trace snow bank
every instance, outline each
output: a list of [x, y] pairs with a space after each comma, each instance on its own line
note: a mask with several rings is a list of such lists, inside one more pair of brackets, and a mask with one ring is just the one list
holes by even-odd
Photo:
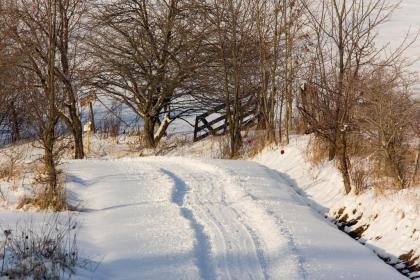
[[[291, 139], [291, 144], [285, 147], [285, 154], [281, 156], [279, 147], [271, 147], [267, 148], [253, 160], [281, 172], [293, 188], [306, 199], [307, 203], [329, 219], [336, 222], [345, 231], [373, 250], [390, 264], [394, 264], [402, 273], [407, 273], [405, 267], [410, 266], [412, 271], [420, 270], [420, 258], [416, 258], [420, 253], [420, 188], [384, 194], [377, 194], [373, 189], [358, 195], [345, 195], [342, 181], [339, 172], [332, 162], [326, 162], [317, 167], [313, 167], [305, 158], [306, 150], [310, 136], [296, 136]], [[420, 272], [414, 272], [409, 277], [420, 277]], [[398, 258], [405, 260], [406, 264], [401, 264]]]

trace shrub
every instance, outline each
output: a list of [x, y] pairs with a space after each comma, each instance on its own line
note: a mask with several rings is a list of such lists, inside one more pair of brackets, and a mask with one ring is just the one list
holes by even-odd
[[362, 168], [354, 167], [350, 172], [350, 176], [353, 188], [354, 188], [356, 194], [358, 194], [364, 191], [369, 187], [368, 184], [368, 173]]
[[5, 179], [8, 181], [18, 176], [22, 170], [22, 165], [24, 161], [25, 157], [25, 153], [20, 149], [16, 146], [11, 146], [11, 147], [4, 149], [0, 151], [0, 155], [2, 156], [3, 160], [0, 164], [0, 179]]

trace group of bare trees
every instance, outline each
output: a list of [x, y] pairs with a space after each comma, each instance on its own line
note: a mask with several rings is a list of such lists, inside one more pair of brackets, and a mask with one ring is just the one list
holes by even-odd
[[144, 138], [146, 146], [154, 149], [164, 135], [169, 124], [176, 118], [182, 116], [187, 108], [179, 107], [180, 98], [192, 91], [193, 83], [192, 78], [196, 70], [204, 65], [205, 59], [203, 49], [203, 44], [205, 28], [196, 2], [189, 0], [150, 1], [128, 0], [121, 0], [110, 3], [98, 4], [92, 19], [94, 34], [88, 42], [95, 65], [92, 82], [94, 87], [118, 100], [126, 105], [144, 121]]
[[[351, 189], [351, 146], [356, 137], [368, 141], [377, 155], [383, 155], [402, 188], [408, 184], [406, 155], [408, 148], [408, 135], [418, 135], [418, 130], [413, 129], [413, 115], [418, 114], [417, 104], [409, 98], [411, 81], [406, 80], [401, 60], [401, 49], [386, 58], [375, 42], [378, 26], [387, 20], [395, 7], [384, 0], [204, 0], [121, 0], [105, 1], [83, 0], [5, 0], [0, 2], [0, 126], [8, 124], [17, 141], [23, 126], [29, 124], [42, 144], [47, 177], [52, 189], [56, 185], [55, 154], [57, 150], [58, 124], [64, 124], [73, 137], [74, 158], [84, 158], [83, 135], [79, 101], [82, 94], [106, 95], [130, 108], [144, 122], [143, 137], [146, 147], [156, 148], [172, 121], [197, 110], [197, 103], [206, 108], [220, 104], [225, 104], [231, 157], [239, 156], [242, 143], [241, 127], [242, 117], [249, 106], [257, 106], [258, 129], [265, 132], [265, 141], [288, 143], [291, 131], [299, 125], [327, 143], [330, 160], [337, 159], [347, 194]], [[404, 117], [398, 117], [397, 110], [404, 110]]]
[[328, 156], [330, 160], [336, 159], [343, 178], [346, 194], [351, 191], [351, 147], [354, 142], [365, 142], [365, 146], [376, 146], [374, 153], [389, 165], [391, 176], [397, 179], [399, 188], [405, 188], [408, 184], [406, 162], [409, 139], [416, 139], [419, 135], [415, 135], [416, 103], [409, 98], [413, 82], [404, 71], [404, 61], [401, 55], [403, 49], [411, 44], [407, 40], [396, 50], [386, 57], [384, 50], [375, 44], [378, 27], [387, 20], [397, 6], [389, 4], [386, 0], [351, 1], [325, 0], [315, 6], [305, 5], [313, 37], [313, 43], [308, 62], [309, 72], [301, 92], [301, 103], [297, 106], [307, 127], [326, 143], [329, 150]]
[[[45, 168], [45, 182], [48, 186], [48, 190], [52, 192], [56, 191], [57, 185], [57, 155], [59, 148], [57, 144], [58, 135], [57, 126], [60, 120], [66, 123], [74, 139], [75, 158], [83, 158], [82, 124], [78, 111], [78, 89], [81, 79], [77, 77], [82, 54], [79, 50], [80, 44], [79, 39], [84, 35], [80, 25], [88, 1], [74, 0], [29, 0], [9, 1], [5, 0], [0, 5], [0, 15], [3, 20], [1, 34], [4, 43], [8, 44], [7, 48], [2, 51], [6, 52], [4, 64], [5, 73], [11, 72], [13, 73], [8, 82], [2, 89], [6, 91], [2, 96], [10, 99], [13, 104], [12, 109], [6, 116], [13, 120], [13, 107], [18, 115], [31, 125], [26, 129], [33, 131], [36, 137], [40, 142], [44, 152], [43, 160]], [[19, 134], [16, 128], [15, 139], [19, 140]], [[16, 127], [23, 122], [16, 121]], [[20, 107], [16, 108], [17, 103]]]
[[[198, 71], [199, 91], [207, 98], [219, 98], [226, 106], [226, 114], [229, 125], [230, 157], [238, 157], [242, 143], [241, 128], [242, 117], [251, 106], [257, 106], [258, 116], [258, 128], [266, 132], [266, 141], [273, 142], [279, 140], [287, 143], [292, 124], [293, 105], [295, 96], [293, 92], [298, 86], [299, 59], [305, 30], [301, 28], [304, 22], [303, 15], [303, 8], [306, 1], [282, 0], [277, 1], [265, 0], [231, 0], [219, 1], [204, 1], [203, 6], [207, 29], [206, 44], [206, 53], [210, 60], [205, 68]], [[279, 133], [275, 132], [278, 127]]]

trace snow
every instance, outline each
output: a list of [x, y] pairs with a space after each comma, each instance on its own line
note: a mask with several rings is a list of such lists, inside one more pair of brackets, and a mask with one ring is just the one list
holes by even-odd
[[[420, 188], [381, 195], [371, 190], [358, 196], [344, 194], [340, 175], [334, 164], [328, 162], [316, 167], [311, 166], [304, 157], [308, 137], [294, 137], [282, 156], [278, 147], [268, 148], [252, 161], [227, 161], [210, 159], [222, 157], [226, 142], [222, 136], [195, 143], [188, 142], [180, 134], [191, 136], [192, 128], [187, 122], [178, 119], [168, 127], [167, 157], [151, 157], [139, 158], [137, 135], [123, 135], [107, 139], [98, 134], [92, 138], [92, 153], [88, 156], [102, 160], [67, 161], [62, 167], [65, 173], [69, 196], [81, 211], [75, 215], [81, 227], [78, 237], [81, 257], [91, 260], [84, 269], [80, 268], [72, 279], [316, 279], [407, 279], [385, 263], [373, 252], [398, 264], [397, 257], [413, 249], [415, 255], [420, 255]], [[7, 199], [1, 201], [0, 218], [1, 229], [12, 228], [18, 223], [41, 224], [49, 214], [13, 210], [22, 196], [31, 194], [31, 183], [37, 160], [43, 153], [29, 142], [17, 148], [26, 152], [22, 177], [0, 181], [0, 189]], [[398, 47], [408, 30], [412, 39], [420, 25], [420, 0], [402, 0], [401, 7], [379, 31], [378, 44], [383, 45], [390, 43], [391, 48]], [[339, 230], [329, 221], [346, 215], [350, 221], [361, 216], [357, 224], [345, 229], [349, 232], [360, 226], [369, 225], [358, 242]], [[136, 131], [143, 123], [127, 106], [116, 106], [114, 111], [123, 121], [119, 132]], [[105, 109], [113, 105], [109, 98], [102, 98], [102, 103], [94, 102], [95, 116], [98, 126], [106, 125], [104, 118], [115, 119]], [[420, 57], [420, 39], [405, 53], [412, 61]], [[410, 67], [420, 79], [420, 60]], [[86, 108], [82, 113], [84, 123], [88, 118]], [[6, 164], [7, 158], [1, 155], [0, 164]], [[186, 119], [193, 124], [194, 115]], [[184, 144], [177, 147], [180, 140]], [[419, 273], [410, 276], [418, 277]]]
[[283, 279], [372, 279], [372, 274], [377, 279], [406, 279], [395, 270], [385, 264], [369, 250], [338, 230], [307, 205], [304, 199], [288, 186], [288, 180], [281, 174], [254, 162], [244, 161], [204, 160], [175, 157], [148, 157], [135, 159], [72, 161], [66, 164], [67, 176], [67, 185], [72, 198], [80, 203], [82, 227], [79, 235], [81, 254], [89, 256], [99, 264], [93, 273], [81, 272], [76, 275], [76, 279]]
[[306, 157], [307, 146], [310, 140], [310, 136], [291, 136], [290, 145], [285, 147], [285, 154], [281, 155], [278, 147], [273, 146], [267, 148], [255, 158], [255, 161], [283, 173], [288, 180], [289, 184], [299, 193], [306, 198], [307, 202], [320, 213], [326, 213], [340, 198], [344, 197], [344, 189], [342, 186], [342, 178], [337, 168], [335, 167], [333, 162], [323, 162], [320, 167], [315, 167], [310, 164]]
[[[79, 234], [81, 257], [92, 260], [86, 270], [79, 269], [75, 279], [310, 279], [371, 279], [370, 275], [378, 275], [379, 279], [406, 279], [393, 268], [387, 265], [375, 255], [373, 251], [404, 269], [396, 257], [413, 250], [416, 256], [420, 250], [420, 207], [420, 189], [416, 189], [382, 195], [369, 191], [358, 196], [344, 194], [340, 175], [333, 163], [324, 163], [316, 167], [311, 166], [304, 157], [309, 136], [294, 136], [282, 156], [279, 147], [268, 147], [253, 162], [213, 160], [222, 156], [221, 151], [225, 142], [221, 136], [194, 143], [189, 140], [180, 143], [177, 137], [167, 141], [176, 147], [165, 157], [140, 157], [133, 147], [136, 135], [123, 135], [113, 138], [93, 137], [92, 156], [103, 159], [71, 161], [60, 167], [65, 171], [70, 198], [81, 210], [75, 215], [82, 227]], [[43, 220], [45, 214], [13, 211], [21, 195], [30, 194], [30, 188], [11, 190], [11, 182], [1, 181], [1, 186], [9, 201], [0, 212], [0, 223], [3, 229], [28, 220]], [[359, 241], [363, 246], [340, 231], [328, 221], [347, 215], [350, 221], [361, 216], [359, 223], [345, 229], [350, 232], [363, 225], [369, 225]], [[27, 150], [24, 161], [29, 170], [40, 152], [29, 143], [12, 149]], [[14, 183], [26, 186], [31, 180], [29, 175], [23, 184], [19, 179]]]
[[[414, 257], [420, 255], [420, 187], [398, 191], [390, 191], [379, 193], [373, 189], [368, 190], [358, 195], [353, 194], [345, 195], [341, 176], [333, 162], [325, 162], [318, 166], [313, 166], [306, 160], [307, 146], [310, 140], [310, 136], [293, 136], [290, 145], [286, 146], [284, 155], [280, 155], [280, 148], [274, 146], [267, 148], [255, 158], [255, 161], [281, 173], [291, 187], [304, 198], [305, 202], [322, 215], [327, 216], [329, 220], [340, 220], [344, 218], [348, 221], [358, 221], [354, 226], [344, 228], [346, 232], [351, 232], [361, 227], [367, 227], [358, 241], [387, 260], [391, 263], [399, 263], [398, 257], [413, 250]], [[420, 272], [414, 272], [409, 276], [414, 277], [420, 276]], [[413, 264], [420, 265], [420, 259], [416, 259]]]
[[[104, 138], [99, 135], [92, 138], [92, 157], [98, 157], [102, 160], [71, 161], [60, 167], [65, 171], [70, 197], [80, 210], [76, 215], [82, 227], [79, 234], [81, 257], [92, 260], [86, 270], [79, 269], [75, 279], [300, 279], [371, 279], [370, 275], [378, 275], [379, 279], [405, 279], [395, 269], [387, 265], [375, 255], [373, 251], [397, 264], [397, 257], [413, 250], [417, 256], [420, 251], [419, 233], [420, 193], [417, 189], [380, 196], [371, 191], [355, 196], [344, 196], [340, 173], [332, 163], [325, 163], [317, 167], [310, 166], [305, 157], [306, 146], [309, 140], [307, 136], [294, 136], [284, 155], [280, 154], [279, 147], [269, 147], [256, 158], [256, 162], [212, 160], [221, 157], [225, 141], [222, 136], [195, 143], [175, 136], [166, 141], [175, 147], [167, 157], [151, 157], [139, 158], [135, 148], [137, 135], [122, 135], [115, 138]], [[30, 188], [11, 190], [11, 183], [1, 181], [1, 186], [9, 201], [0, 212], [1, 228], [10, 228], [18, 221], [43, 219], [43, 213], [13, 211], [20, 196], [30, 193]], [[339, 230], [328, 221], [347, 214], [349, 221], [363, 214], [357, 225], [345, 229], [351, 231], [366, 224], [370, 225], [359, 241], [364, 247]], [[16, 148], [27, 151], [24, 160], [28, 171], [41, 152], [29, 143]], [[15, 184], [27, 185], [32, 180], [28, 176], [24, 184], [18, 179]], [[343, 208], [341, 215], [336, 214]]]

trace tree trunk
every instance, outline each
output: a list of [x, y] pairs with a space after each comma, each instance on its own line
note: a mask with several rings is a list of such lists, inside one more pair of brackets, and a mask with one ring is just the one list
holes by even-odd
[[14, 143], [20, 140], [21, 139], [20, 132], [20, 125], [21, 125], [18, 114], [16, 111], [16, 108], [14, 102], [13, 102], [11, 106], [12, 114], [12, 142]]
[[83, 159], [85, 156], [84, 152], [83, 137], [82, 126], [80, 121], [78, 121], [77, 124], [75, 123], [76, 128], [75, 129], [73, 132], [74, 141], [75, 147], [75, 153], [74, 158], [77, 159]]
[[81, 121], [76, 111], [76, 106], [70, 106], [69, 108], [69, 112], [72, 129], [73, 136], [74, 140], [75, 153], [74, 158], [77, 159], [83, 159], [85, 155], [84, 153], [83, 138], [83, 129]]
[[63, 112], [59, 112], [59, 114], [64, 121], [71, 132], [73, 137], [74, 153], [74, 159], [82, 159], [85, 157], [83, 139], [83, 127], [80, 119], [73, 106], [68, 106], [69, 116], [65, 115]]
[[267, 129], [267, 131], [266, 140], [268, 144], [275, 143], [276, 141], [275, 133], [274, 128], [271, 124]]
[[420, 161], [420, 148], [418, 148], [416, 154], [414, 169], [412, 177], [410, 184], [410, 186], [413, 186], [415, 183], [416, 177], [418, 172]]
[[292, 120], [291, 122], [292, 114], [292, 105], [291, 107], [290, 95], [286, 103], [286, 110], [285, 127], [285, 144], [289, 144], [290, 140], [290, 134], [291, 126]]
[[240, 129], [234, 129], [233, 131], [232, 129], [230, 140], [230, 158], [233, 159], [238, 157], [240, 153], [240, 149], [241, 147], [242, 141], [240, 133]]
[[342, 168], [341, 172], [343, 177], [343, 181], [345, 190], [345, 193], [348, 194], [351, 192], [351, 183], [348, 169], [347, 162], [347, 158], [344, 156], [343, 156], [340, 161], [341, 161]]
[[389, 165], [391, 166], [392, 172], [394, 174], [394, 178], [396, 179], [398, 184], [398, 188], [401, 190], [405, 188], [406, 182], [405, 178], [404, 177], [403, 167], [399, 164], [395, 154], [390, 147], [386, 147], [385, 149]]
[[333, 143], [329, 143], [328, 148], [328, 157], [329, 161], [335, 160], [334, 159], [336, 155], [336, 145]]
[[279, 119], [278, 125], [279, 125], [278, 129], [279, 133], [279, 141], [282, 145], [283, 141], [283, 121], [283, 115], [284, 97], [284, 93], [283, 93], [280, 99]]
[[160, 121], [159, 116], [156, 116], [156, 120], [155, 124], [158, 124], [158, 128], [155, 134], [154, 135], [154, 141], [156, 144], [154, 145], [157, 145], [164, 136], [167, 136], [167, 129], [170, 123], [171, 123], [170, 114], [171, 113], [166, 113], [163, 119], [163, 121]]
[[57, 184], [57, 176], [54, 156], [55, 132], [55, 128], [57, 121], [56, 99], [55, 84], [55, 71], [56, 43], [55, 37], [56, 35], [56, 24], [57, 8], [55, 0], [50, 0], [48, 3], [48, 22], [49, 38], [48, 61], [48, 75], [46, 88], [47, 106], [47, 121], [43, 137], [44, 147], [45, 152], [44, 159], [45, 170], [47, 174], [50, 191], [55, 191]]
[[54, 133], [54, 132], [49, 131], [47, 136], [46, 137], [44, 145], [44, 161], [45, 171], [47, 176], [49, 191], [53, 191], [52, 192], [56, 190], [57, 182], [57, 176], [55, 163], [53, 150], [54, 144], [54, 139], [53, 141]]
[[155, 139], [154, 134], [155, 121], [150, 117], [145, 117], [144, 120], [144, 135], [145, 147], [148, 148], [154, 148], [156, 147], [156, 143]]
[[349, 172], [349, 160], [347, 154], [347, 139], [345, 131], [343, 134], [342, 132], [340, 136], [340, 140], [339, 159], [339, 168], [343, 178], [344, 187], [345, 189], [345, 193], [348, 194], [351, 192], [351, 182]]
[[89, 118], [92, 126], [92, 130], [95, 135], [96, 133], [96, 128], [94, 115], [93, 106], [92, 102], [89, 102]]

